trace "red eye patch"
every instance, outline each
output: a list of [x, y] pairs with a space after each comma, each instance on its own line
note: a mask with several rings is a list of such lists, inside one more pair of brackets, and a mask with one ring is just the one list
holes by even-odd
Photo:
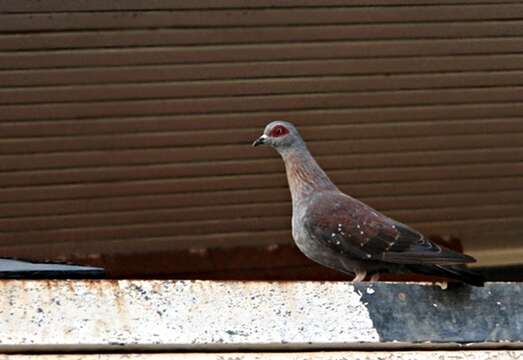
[[279, 137], [285, 135], [289, 133], [288, 129], [283, 126], [279, 125], [276, 125], [271, 131], [270, 136], [273, 137]]

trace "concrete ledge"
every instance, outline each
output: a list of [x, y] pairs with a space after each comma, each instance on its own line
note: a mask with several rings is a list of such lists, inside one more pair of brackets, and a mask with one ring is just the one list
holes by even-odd
[[258, 350], [273, 349], [349, 349], [406, 346], [448, 347], [463, 344], [470, 346], [521, 346], [523, 333], [523, 284], [509, 283], [491, 283], [483, 288], [461, 286], [444, 290], [434, 285], [395, 283], [367, 283], [354, 285], [344, 282], [253, 282], [88, 280], [70, 281], [32, 281], [4, 280], [0, 283], [0, 351], [109, 350], [177, 350], [204, 351], [240, 349]]
[[373, 352], [354, 351], [336, 352], [311, 352], [259, 353], [218, 353], [214, 354], [206, 353], [173, 353], [153, 354], [149, 353], [133, 354], [96, 354], [54, 355], [0, 355], [0, 360], [123, 360], [180, 360], [184, 359], [199, 360], [308, 360], [312, 359], [323, 360], [416, 360], [424, 359], [429, 360], [498, 360], [523, 360], [523, 351], [517, 350], [506, 350], [490, 351], [406, 351], [384, 352], [379, 351]]

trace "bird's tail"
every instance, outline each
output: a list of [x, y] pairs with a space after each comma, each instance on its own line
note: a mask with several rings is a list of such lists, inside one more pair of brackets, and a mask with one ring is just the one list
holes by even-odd
[[471, 285], [480, 287], [484, 285], [485, 279], [483, 275], [476, 271], [468, 269], [462, 266], [453, 266], [434, 265], [430, 266], [420, 266], [415, 269], [415, 271], [428, 275], [440, 276], [460, 281]]

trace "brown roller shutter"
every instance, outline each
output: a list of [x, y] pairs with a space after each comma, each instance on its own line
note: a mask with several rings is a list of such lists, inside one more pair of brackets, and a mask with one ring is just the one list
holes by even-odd
[[488, 265], [521, 262], [523, 242], [523, 3], [497, 0], [456, 1], [438, 0], [310, 0], [124, 1], [1, 1], [0, 5], [0, 255], [60, 258], [73, 254], [127, 254], [201, 247], [290, 243], [290, 203], [281, 161], [270, 149], [251, 150], [250, 143], [271, 119], [287, 119], [298, 124], [318, 160], [341, 188], [390, 215], [432, 235], [459, 237], [467, 250]]

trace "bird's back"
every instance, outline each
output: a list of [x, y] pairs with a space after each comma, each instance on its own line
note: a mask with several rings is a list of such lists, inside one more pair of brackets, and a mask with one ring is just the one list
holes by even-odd
[[384, 215], [358, 200], [338, 191], [331, 191], [314, 194], [308, 203], [302, 219], [302, 226], [310, 241], [318, 242], [331, 249], [334, 253], [357, 258], [363, 260], [405, 264], [431, 263], [436, 264], [460, 264], [474, 261], [472, 258], [445, 248], [432, 242], [417, 231]]

